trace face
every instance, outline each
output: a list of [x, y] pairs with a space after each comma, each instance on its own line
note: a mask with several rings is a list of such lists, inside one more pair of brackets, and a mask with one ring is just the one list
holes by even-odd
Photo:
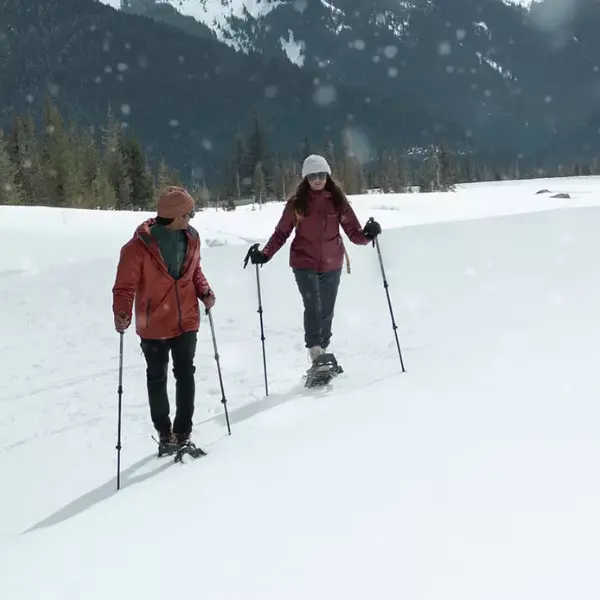
[[195, 217], [195, 211], [192, 211], [184, 215], [173, 220], [171, 224], [167, 227], [173, 230], [184, 230], [188, 228], [190, 220]]
[[327, 172], [319, 172], [317, 173], [312, 173], [306, 176], [310, 187], [313, 191], [319, 191], [325, 188], [327, 180]]

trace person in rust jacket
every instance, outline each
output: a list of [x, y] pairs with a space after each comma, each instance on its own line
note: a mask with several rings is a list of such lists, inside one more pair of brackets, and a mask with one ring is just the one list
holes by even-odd
[[[132, 237], [121, 249], [113, 290], [113, 308], [115, 329], [123, 333], [131, 324], [133, 309], [136, 317], [136, 332], [141, 339], [141, 346], [147, 365], [146, 375], [151, 419], [158, 434], [160, 447], [192, 445], [190, 438], [195, 401], [195, 352], [200, 321], [199, 298], [208, 310], [215, 304], [215, 296], [201, 268], [199, 234], [189, 223], [194, 216], [195, 201], [183, 188], [172, 186], [165, 189], [159, 197], [156, 218], [148, 219], [139, 226]], [[169, 352], [173, 361], [173, 372], [176, 382], [176, 414], [172, 425], [167, 388]]]
[[366, 245], [381, 233], [381, 226], [373, 220], [363, 229], [340, 186], [332, 179], [330, 166], [324, 157], [310, 154], [304, 161], [302, 171], [303, 178], [294, 195], [286, 204], [281, 217], [271, 237], [262, 250], [255, 249], [249, 257], [253, 264], [266, 264], [286, 242], [292, 231], [296, 230], [290, 251], [290, 263], [304, 306], [304, 340], [312, 362], [328, 348], [332, 335], [332, 323], [345, 252], [340, 232], [340, 225], [353, 244]]

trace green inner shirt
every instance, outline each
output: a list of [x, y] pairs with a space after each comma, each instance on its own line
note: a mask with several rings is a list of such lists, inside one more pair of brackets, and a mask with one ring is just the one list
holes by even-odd
[[175, 279], [179, 279], [180, 277], [187, 250], [187, 234], [182, 230], [172, 231], [161, 225], [154, 224], [150, 230], [152, 235], [157, 242], [162, 256], [170, 275]]

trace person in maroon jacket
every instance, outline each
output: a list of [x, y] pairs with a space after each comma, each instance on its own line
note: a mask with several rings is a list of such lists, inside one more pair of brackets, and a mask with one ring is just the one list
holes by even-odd
[[283, 213], [271, 237], [262, 250], [254, 249], [249, 256], [253, 264], [266, 264], [286, 242], [294, 228], [296, 232], [291, 245], [289, 263], [293, 271], [304, 306], [304, 339], [312, 362], [328, 348], [332, 335], [332, 323], [345, 252], [340, 230], [340, 225], [352, 243], [359, 245], [367, 245], [381, 233], [381, 226], [375, 221], [370, 222], [362, 228], [344, 193], [331, 177], [331, 169], [325, 158], [318, 155], [310, 155], [304, 161], [302, 171], [303, 179], [292, 198], [286, 203]]

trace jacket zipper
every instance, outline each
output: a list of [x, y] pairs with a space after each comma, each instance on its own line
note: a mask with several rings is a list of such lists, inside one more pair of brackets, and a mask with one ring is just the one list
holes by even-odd
[[324, 209], [321, 213], [321, 218], [324, 224], [321, 234], [321, 237], [319, 247], [319, 258], [318, 271], [321, 272], [323, 271], [323, 254], [324, 236], [326, 232], [327, 228], [327, 213]]
[[[180, 329], [184, 333], [180, 300], [178, 286], [178, 280], [176, 280], [171, 276], [166, 267], [166, 263], [160, 254], [160, 250], [158, 249], [158, 252], [162, 259], [158, 261], [163, 268], [166, 272], [167, 276], [174, 280], [178, 312], [178, 321]], [[149, 320], [150, 301], [149, 301], [147, 312], [147, 324]], [[182, 265], [182, 272], [184, 271], [183, 266], [184, 268], [187, 256], [187, 252], [184, 261], [184, 265]], [[157, 248], [159, 244], [156, 244]]]
[[184, 330], [182, 320], [182, 314], [179, 295], [178, 286], [178, 282], [176, 279], [175, 284], [175, 288], [178, 311], [179, 325], [179, 326], [183, 334]]

